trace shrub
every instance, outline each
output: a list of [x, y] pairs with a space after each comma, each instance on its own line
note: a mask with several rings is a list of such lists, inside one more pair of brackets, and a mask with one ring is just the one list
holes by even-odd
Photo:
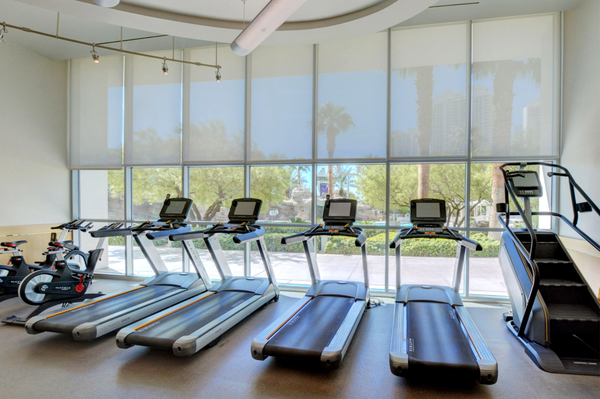
[[[437, 239], [430, 239], [422, 238], [404, 241], [402, 244], [402, 255], [407, 256], [436, 257], [455, 257], [457, 252], [457, 245], [453, 240]], [[354, 239], [343, 237], [330, 237], [325, 248], [325, 253], [332, 254], [360, 254], [360, 248], [356, 247], [354, 243]], [[483, 249], [482, 251], [471, 251], [471, 256], [478, 257], [493, 257], [498, 256], [500, 242], [487, 236], [485, 233], [478, 232], [471, 235], [472, 239], [480, 243]], [[368, 239], [367, 244], [367, 253], [370, 255], [383, 255], [385, 250], [385, 233], [380, 233]]]

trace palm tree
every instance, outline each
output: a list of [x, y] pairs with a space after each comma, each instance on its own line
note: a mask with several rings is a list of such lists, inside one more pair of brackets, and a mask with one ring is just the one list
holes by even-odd
[[335, 182], [334, 185], [339, 187], [338, 194], [340, 197], [344, 197], [344, 186], [346, 186], [346, 194], [349, 195], [351, 186], [354, 187], [354, 182], [352, 178], [354, 174], [352, 166], [346, 166], [336, 165], [334, 172], [334, 178]]
[[[541, 81], [541, 64], [540, 59], [529, 59], [526, 61], [504, 60], [478, 63], [473, 69], [474, 79], [482, 79], [493, 75], [493, 98], [492, 102], [494, 109], [492, 147], [496, 154], [505, 155], [510, 151], [510, 141], [512, 126], [513, 101], [514, 97], [513, 87], [517, 78], [532, 81], [538, 88]], [[489, 228], [501, 228], [496, 209], [496, 204], [504, 202], [504, 183], [503, 176], [499, 168], [503, 163], [494, 163], [492, 177], [491, 207]], [[499, 240], [499, 234], [490, 233], [490, 236], [494, 236]]]
[[[434, 66], [422, 66], [418, 67], [402, 68], [398, 70], [399, 77], [402, 79], [414, 78], [417, 91], [417, 118], [418, 136], [417, 140], [418, 148], [418, 157], [424, 157], [429, 156], [429, 152], [431, 140], [433, 133], [433, 100], [432, 102], [434, 84], [433, 71]], [[418, 198], [427, 198], [429, 195], [429, 181], [430, 169], [429, 164], [418, 164]]]
[[[303, 177], [303, 173], [308, 173], [310, 169], [310, 166], [306, 165], [298, 165], [294, 167], [293, 166], [294, 170], [290, 180], [295, 180], [297, 179], [297, 188], [302, 188], [304, 184], [306, 181]], [[289, 182], [292, 183], [291, 181]]]
[[[327, 141], [326, 147], [329, 159], [333, 158], [334, 151], [336, 147], [336, 138], [338, 134], [346, 132], [351, 126], [355, 127], [352, 117], [345, 111], [345, 106], [336, 106], [330, 101], [319, 108], [317, 118], [317, 134], [325, 133]], [[328, 165], [328, 192], [331, 196], [333, 193], [333, 165]]]

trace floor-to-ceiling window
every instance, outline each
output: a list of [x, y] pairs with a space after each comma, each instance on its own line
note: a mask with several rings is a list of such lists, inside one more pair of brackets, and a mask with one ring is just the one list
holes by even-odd
[[[357, 224], [368, 232], [369, 280], [373, 289], [393, 290], [396, 275], [394, 255], [388, 244], [402, 227], [409, 225], [408, 206], [410, 199], [425, 197], [445, 199], [449, 225], [481, 243], [485, 250], [469, 255], [463, 294], [470, 295], [507, 296], [497, 258], [501, 231], [494, 205], [505, 200], [497, 166], [509, 160], [558, 160], [559, 137], [560, 25], [557, 13], [514, 18], [401, 28], [352, 39], [315, 45], [261, 47], [245, 58], [235, 56], [227, 46], [178, 50], [176, 58], [213, 64], [216, 49], [223, 79], [217, 83], [213, 69], [189, 65], [171, 64], [168, 77], [162, 73], [160, 60], [141, 60], [127, 56], [103, 57], [100, 68], [87, 59], [71, 60], [71, 167], [78, 171], [77, 216], [96, 221], [97, 226], [114, 220], [129, 224], [156, 218], [165, 195], [186, 196], [195, 200], [189, 219], [196, 230], [226, 219], [232, 198], [247, 196], [263, 199], [259, 223], [266, 228], [266, 242], [279, 283], [305, 286], [310, 280], [301, 245], [282, 246], [281, 238], [319, 222], [326, 196], [358, 199]], [[404, 247], [400, 281], [448, 284], [453, 274], [455, 249], [448, 243], [417, 241]], [[363, 279], [359, 252], [350, 240], [324, 237], [314, 242], [322, 278]], [[131, 239], [117, 238], [108, 241], [109, 256], [98, 272], [145, 276], [152, 272]], [[230, 237], [223, 237], [222, 244], [234, 273], [260, 275], [265, 273], [255, 253], [247, 254], [254, 247], [233, 244]], [[170, 270], [189, 270], [182, 247], [164, 240], [155, 243]], [[201, 241], [195, 240], [200, 256], [211, 277], [219, 276]], [[546, 195], [534, 206], [552, 209], [553, 187], [545, 186]], [[548, 221], [538, 220], [540, 227], [553, 228]]]

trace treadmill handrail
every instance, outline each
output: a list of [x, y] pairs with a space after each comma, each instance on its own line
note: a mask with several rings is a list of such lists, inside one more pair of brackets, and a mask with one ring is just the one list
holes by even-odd
[[471, 250], [482, 251], [482, 246], [477, 242], [469, 238], [462, 236], [458, 231], [447, 228], [443, 230], [449, 234], [447, 235], [435, 235], [423, 233], [419, 233], [417, 228], [414, 227], [402, 229], [390, 243], [390, 249], [395, 249], [400, 241], [407, 239], [423, 238], [432, 239], [444, 239], [457, 241], [459, 245], [463, 246]]
[[356, 247], [361, 247], [366, 244], [367, 238], [365, 231], [361, 228], [353, 226], [347, 226], [349, 230], [341, 231], [335, 231], [322, 229], [322, 224], [318, 224], [303, 232], [281, 238], [281, 244], [284, 245], [300, 242], [307, 241], [316, 236], [339, 236], [356, 238], [355, 243]]
[[239, 234], [233, 237], [233, 241], [238, 244], [243, 243], [255, 241], [259, 239], [264, 236], [265, 232], [265, 230], [262, 226], [254, 225], [255, 230], [244, 234]]
[[132, 235], [132, 230], [128, 227], [129, 228], [109, 229], [104, 229], [104, 228], [94, 231], [90, 231], [90, 235], [95, 238], [107, 237], [122, 236], [128, 236]]

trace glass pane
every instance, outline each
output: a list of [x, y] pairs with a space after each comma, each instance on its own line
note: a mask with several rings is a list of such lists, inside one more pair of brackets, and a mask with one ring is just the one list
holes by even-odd
[[[436, 239], [410, 239], [404, 241], [401, 246], [401, 284], [424, 284], [431, 285], [452, 286], [457, 260], [457, 246], [456, 241]], [[396, 250], [390, 249], [390, 288], [395, 290], [396, 272], [396, 261], [395, 263]], [[397, 235], [399, 231], [390, 231], [390, 241]], [[461, 284], [461, 288], [460, 292], [464, 292], [464, 284]], [[460, 234], [466, 234], [461, 231]]]
[[133, 168], [132, 173], [133, 215], [133, 219], [142, 221], [147, 220], [153, 221], [159, 219], [159, 214], [167, 194], [169, 194], [173, 197], [180, 197], [182, 193], [182, 181], [181, 168]]
[[312, 201], [312, 167], [308, 165], [295, 165], [293, 166], [273, 166], [251, 167], [251, 197], [263, 200], [259, 221], [270, 222], [299, 223], [306, 223], [311, 221]]
[[386, 156], [386, 143], [387, 53], [387, 33], [383, 32], [359, 38], [336, 42], [319, 44], [319, 75], [317, 129], [318, 134], [317, 155], [318, 159], [363, 158], [381, 158]]
[[[347, 237], [331, 237], [323, 236], [317, 244], [318, 252], [318, 261], [321, 277], [323, 279], [335, 280], [364, 281], [364, 272], [362, 260], [361, 249], [355, 245], [355, 239]], [[364, 229], [367, 236], [367, 256], [369, 283], [371, 288], [380, 289], [385, 289], [385, 231], [377, 229]]]
[[[225, 254], [226, 260], [233, 275], [238, 276], [244, 276], [244, 258], [243, 245], [233, 243], [233, 235], [223, 234], [218, 235], [219, 242]], [[221, 280], [216, 266], [212, 259], [203, 239], [197, 239], [192, 241], [209, 276], [213, 280]], [[205, 225], [203, 226], [193, 226], [192, 231], [203, 230], [209, 227]], [[193, 266], [190, 261], [190, 271], [194, 272]]]
[[122, 165], [123, 127], [123, 55], [102, 56], [101, 63], [97, 64], [88, 57], [71, 61], [70, 118], [70, 164], [71, 168], [88, 167], [113, 167]]
[[476, 22], [473, 25], [473, 76], [472, 99], [472, 148], [474, 157], [482, 157], [558, 155], [558, 130], [555, 126], [555, 116], [553, 112], [555, 100], [555, 63], [559, 51], [555, 46], [555, 14], [529, 17]]
[[[156, 248], [161, 258], [169, 272], [183, 270], [183, 249], [180, 242], [174, 242], [169, 240], [167, 237], [162, 238], [150, 241]], [[143, 276], [150, 276], [155, 275], [151, 267], [141, 250], [134, 239], [133, 242], [133, 257], [134, 263], [133, 271], [134, 275]]]
[[[125, 265], [125, 237], [110, 237], [106, 239], [103, 247], [104, 251], [97, 264], [96, 263], [95, 273], [106, 274], [111, 274], [124, 275], [126, 270]], [[97, 248], [99, 239], [94, 238], [89, 234], [83, 233], [79, 235], [80, 239], [80, 248], [85, 252]], [[107, 223], [95, 222], [94, 225], [94, 230], [96, 230], [108, 224]]]
[[390, 225], [395, 226], [405, 226], [410, 225], [410, 200], [421, 198], [434, 198], [446, 200], [447, 225], [451, 227], [465, 226], [465, 215], [464, 211], [465, 203], [465, 164], [459, 164], [413, 164], [391, 165], [390, 176]]
[[[356, 223], [378, 225], [385, 225], [386, 165], [317, 165], [317, 219], [321, 220], [324, 205], [328, 194], [333, 198], [349, 198], [358, 200]], [[333, 187], [332, 191], [328, 187]]]
[[[244, 120], [245, 110], [245, 58], [237, 56], [230, 50], [229, 46], [219, 46], [218, 51], [218, 63], [223, 66], [221, 70], [222, 77], [220, 82], [216, 82], [214, 68], [189, 66], [190, 80], [190, 93], [189, 130], [184, 120], [183, 145], [183, 161], [187, 163], [194, 163], [210, 161], [244, 161], [244, 136], [245, 124]], [[215, 58], [215, 48], [213, 46], [186, 51], [186, 59], [195, 62], [214, 64]]]
[[[164, 74], [161, 68], [162, 62], [156, 59], [141, 57], [127, 56], [126, 60], [128, 73], [127, 78], [133, 81], [133, 103], [131, 131], [125, 129], [125, 162], [129, 165], [181, 164], [181, 116], [182, 82], [181, 63], [167, 63], [169, 66], [168, 75]], [[162, 51], [149, 53], [160, 57], [172, 58], [172, 51]], [[182, 59], [182, 51], [175, 51], [175, 58]]]
[[124, 170], [79, 170], [80, 212], [82, 218], [95, 219], [124, 220]]
[[254, 160], [275, 159], [312, 159], [312, 110], [313, 92], [313, 45], [279, 47], [271, 46], [259, 47], [252, 53], [252, 79], [251, 136], [252, 144], [250, 158]]
[[190, 180], [190, 198], [194, 200], [194, 204], [190, 213], [189, 221], [228, 221], [228, 214], [232, 199], [240, 198], [244, 197], [244, 167], [202, 167], [202, 168], [189, 168]]
[[[281, 239], [286, 236], [302, 232], [308, 229], [309, 225], [305, 227], [266, 227], [265, 242], [274, 273], [279, 284], [310, 285], [310, 275], [302, 243], [298, 243], [286, 245], [281, 244]], [[252, 276], [266, 277], [265, 270], [257, 246], [254, 242], [251, 247], [252, 251], [251, 258], [251, 272]]]
[[465, 23], [455, 25], [446, 25], [429, 27], [401, 29], [392, 32], [391, 55], [392, 64], [391, 81], [391, 140], [390, 157], [466, 156], [467, 98], [467, 43], [468, 31]]
[[470, 234], [470, 238], [478, 242], [482, 246], [483, 250], [478, 252], [471, 251], [469, 263], [469, 295], [475, 295], [504, 296], [508, 296], [503, 276], [498, 260], [499, 249], [500, 245], [499, 236], [502, 233], [496, 232], [475, 232]]
[[[471, 201], [470, 218], [472, 227], [495, 228], [502, 228], [496, 210], [496, 203], [505, 203], [504, 179], [499, 167], [505, 163], [471, 163]], [[550, 168], [537, 166], [529, 166], [525, 169], [537, 171], [542, 185], [543, 196], [539, 198], [530, 198], [531, 211], [551, 211], [552, 179], [546, 175]], [[533, 216], [533, 228], [551, 229], [553, 224], [550, 216]], [[525, 226], [520, 216], [511, 216], [509, 227], [514, 228], [521, 228]], [[510, 203], [511, 211], [518, 211], [511, 199]], [[501, 238], [499, 234], [489, 234], [497, 239]], [[509, 170], [517, 170], [519, 167], [510, 167]], [[521, 208], [524, 204], [520, 199]]]

